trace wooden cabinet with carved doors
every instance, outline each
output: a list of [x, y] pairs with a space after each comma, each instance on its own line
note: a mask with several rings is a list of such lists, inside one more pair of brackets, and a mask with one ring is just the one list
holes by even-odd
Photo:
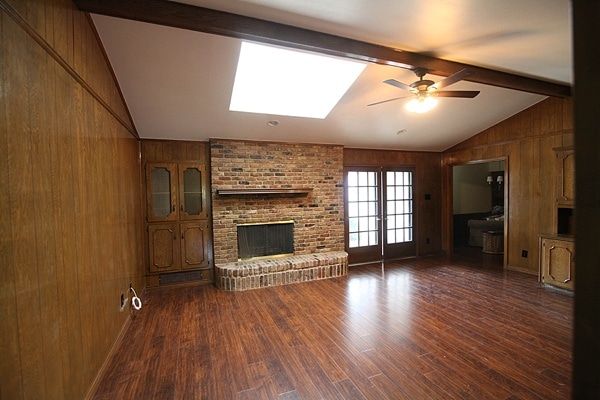
[[543, 283], [569, 290], [574, 290], [575, 270], [575, 246], [574, 239], [570, 237], [552, 236], [542, 237], [540, 239], [541, 254], [540, 271], [540, 278]]
[[209, 283], [213, 281], [211, 216], [210, 207], [210, 181], [208, 168], [209, 152], [208, 143], [183, 141], [143, 140], [141, 147], [141, 153], [144, 170], [144, 191], [146, 198], [146, 221], [144, 234], [147, 242], [145, 257], [148, 267], [147, 282], [148, 286], [188, 282]]
[[211, 252], [210, 241], [210, 233], [208, 221], [194, 221], [192, 222], [168, 223], [157, 223], [149, 224], [148, 228], [150, 268], [151, 272], [168, 272], [182, 270], [198, 269], [210, 267]]
[[148, 163], [146, 167], [147, 218], [149, 222], [184, 220], [198, 220], [207, 218], [207, 176], [205, 166], [199, 163], [187, 162], [185, 163]]

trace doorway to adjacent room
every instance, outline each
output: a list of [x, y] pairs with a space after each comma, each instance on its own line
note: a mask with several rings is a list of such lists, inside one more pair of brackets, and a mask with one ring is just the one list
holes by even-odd
[[504, 266], [507, 232], [506, 214], [507, 208], [506, 188], [507, 184], [506, 161], [500, 160], [480, 161], [463, 165], [456, 165], [452, 167], [452, 197], [453, 253], [456, 257], [466, 258], [475, 261], [482, 261], [484, 265], [500, 267]]

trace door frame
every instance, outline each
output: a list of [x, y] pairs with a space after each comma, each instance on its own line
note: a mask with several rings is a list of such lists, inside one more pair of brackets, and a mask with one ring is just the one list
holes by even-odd
[[419, 242], [418, 238], [419, 220], [420, 216], [418, 200], [420, 194], [417, 179], [417, 166], [414, 164], [408, 164], [390, 165], [387, 164], [383, 165], [344, 165], [343, 169], [344, 211], [344, 239], [345, 251], [349, 250], [348, 202], [347, 171], [362, 169], [377, 172], [381, 178], [384, 171], [398, 169], [411, 171], [413, 175], [413, 240], [415, 244], [415, 255], [386, 259], [384, 261], [383, 246], [384, 235], [383, 218], [383, 193], [384, 189], [382, 180], [380, 179], [379, 195], [380, 207], [379, 213], [380, 231], [379, 235], [381, 252], [380, 259], [373, 261], [362, 261], [349, 263], [350, 266], [377, 263], [381, 262], [415, 258], [419, 256]]
[[453, 195], [453, 168], [456, 166], [461, 166], [486, 163], [498, 161], [503, 161], [505, 165], [504, 168], [504, 203], [503, 250], [503, 269], [507, 269], [508, 263], [508, 253], [509, 245], [508, 241], [509, 235], [509, 214], [510, 210], [509, 197], [509, 185], [510, 181], [509, 166], [509, 156], [502, 156], [493, 158], [473, 160], [464, 162], [456, 162], [447, 164], [448, 169], [445, 178], [447, 191], [446, 196], [446, 213], [441, 216], [446, 220], [445, 226], [446, 228], [446, 237], [448, 238], [447, 255], [451, 258], [454, 254], [454, 236], [453, 205], [454, 200]]

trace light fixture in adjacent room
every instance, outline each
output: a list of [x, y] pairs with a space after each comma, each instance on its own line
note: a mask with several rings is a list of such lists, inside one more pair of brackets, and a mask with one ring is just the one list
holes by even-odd
[[493, 181], [493, 177], [490, 175], [488, 175], [486, 179], [487, 183], [491, 185]]
[[437, 104], [438, 100], [430, 96], [420, 96], [413, 99], [406, 103], [406, 109], [411, 112], [418, 113], [424, 113], [429, 111], [433, 109]]
[[498, 184], [502, 184], [503, 182], [503, 177], [504, 176], [501, 175], [497, 176], [497, 182]]
[[366, 67], [365, 63], [318, 54], [242, 41], [229, 110], [235, 111], [325, 119], [338, 102]]

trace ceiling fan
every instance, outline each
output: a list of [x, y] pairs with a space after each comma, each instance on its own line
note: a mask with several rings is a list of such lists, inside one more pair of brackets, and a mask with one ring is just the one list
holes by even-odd
[[437, 82], [423, 78], [429, 72], [424, 68], [415, 68], [413, 71], [419, 79], [409, 85], [398, 81], [394, 79], [385, 80], [384, 83], [409, 91], [412, 95], [403, 96], [368, 104], [368, 106], [371, 106], [415, 96], [408, 104], [407, 102], [407, 108], [411, 111], [421, 113], [428, 111], [434, 107], [437, 103], [436, 97], [465, 98], [475, 98], [481, 91], [451, 91], [446, 90], [442, 91], [440, 89], [447, 87], [467, 77], [471, 72], [467, 69], [463, 69]]

